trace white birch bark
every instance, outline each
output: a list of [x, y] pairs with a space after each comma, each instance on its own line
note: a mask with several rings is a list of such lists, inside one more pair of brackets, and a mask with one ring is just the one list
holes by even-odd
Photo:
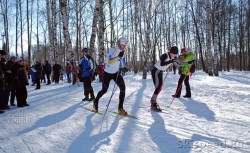
[[211, 25], [210, 10], [210, 0], [206, 0], [206, 38], [207, 54], [207, 66], [208, 74], [209, 76], [213, 76], [213, 57], [211, 47], [211, 37], [210, 33], [211, 29]]
[[100, 0], [96, 0], [95, 4], [94, 13], [92, 24], [92, 31], [90, 41], [89, 51], [89, 55], [93, 56], [91, 55], [94, 53], [95, 47], [95, 43], [97, 30], [97, 26], [99, 14], [100, 6]]
[[218, 34], [219, 30], [218, 32], [219, 20], [219, 2], [220, 4], [219, 0], [215, 0], [215, 22], [214, 37], [214, 45], [213, 43], [214, 47], [214, 74], [215, 76], [219, 76], [219, 72], [218, 74], [219, 68], [219, 60], [218, 41], [219, 37], [218, 39]]
[[57, 23], [58, 25], [57, 16], [57, 11], [56, 4], [56, 0], [52, 0], [52, 9], [51, 7], [53, 20], [53, 25], [52, 32], [53, 30], [52, 34], [53, 42], [52, 40], [53, 44], [54, 58], [54, 60], [59, 61], [58, 50], [57, 35]]
[[69, 32], [68, 27], [68, 21], [69, 23], [67, 16], [67, 0], [61, 0], [60, 3], [61, 11], [63, 26], [63, 31], [64, 39], [66, 44], [67, 58], [69, 61], [73, 61], [74, 59], [74, 55], [72, 46], [72, 42], [71, 41]]
[[49, 45], [48, 52], [50, 56], [49, 55], [49, 59], [50, 63], [52, 63], [53, 55], [53, 38], [52, 40], [53, 36], [53, 33], [51, 25], [52, 25], [51, 22], [50, 7], [50, 1], [48, 0], [46, 0], [46, 4], [47, 10], [46, 8], [47, 12], [47, 25], [48, 29]]
[[145, 36], [146, 38], [145, 37], [146, 43], [146, 55], [143, 68], [143, 79], [147, 79], [147, 71], [148, 65], [149, 55], [151, 48], [151, 42], [150, 38], [151, 28], [150, 26], [151, 22], [151, 12], [152, 4], [152, 0], [149, 0], [148, 9], [147, 15], [146, 32]]

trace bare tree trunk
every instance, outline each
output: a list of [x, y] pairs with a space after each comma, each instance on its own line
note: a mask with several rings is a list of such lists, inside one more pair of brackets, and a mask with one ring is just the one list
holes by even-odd
[[192, 12], [191, 10], [193, 21], [194, 21], [195, 31], [196, 29], [196, 34], [199, 46], [200, 57], [203, 69], [203, 71], [206, 71], [205, 64], [203, 58], [202, 47], [202, 45], [201, 41], [198, 27], [196, 19], [194, 12], [192, 0], [190, 0], [190, 5]]
[[219, 72], [218, 74], [219, 68], [219, 57], [218, 42], [218, 32], [219, 16], [219, 0], [215, 0], [215, 22], [214, 37], [214, 44], [213, 42], [214, 50], [214, 72], [213, 72], [215, 76], [219, 76]]
[[98, 44], [99, 48], [98, 47], [99, 51], [99, 64], [103, 63], [104, 61], [104, 54], [101, 53], [104, 53], [104, 34], [105, 30], [104, 25], [104, 17], [105, 19], [103, 11], [104, 6], [104, 2], [103, 0], [99, 0], [100, 2], [100, 6], [99, 10], [100, 8], [99, 12], [100, 10], [99, 15], [99, 40], [98, 38], [99, 42], [99, 46]]
[[248, 39], [247, 43], [248, 57], [248, 71], [250, 71], [250, 0], [248, 0], [248, 10], [247, 15], [248, 13], [247, 20], [247, 35]]
[[19, 0], [19, 6], [20, 12], [19, 10], [20, 14], [20, 24], [21, 28], [20, 26], [21, 30], [21, 33], [20, 31], [21, 34], [20, 33], [21, 40], [21, 54], [23, 57], [23, 35], [22, 37], [23, 33], [23, 25], [22, 12], [22, 5], [21, 0]]
[[114, 43], [114, 37], [113, 39], [114, 34], [114, 30], [113, 17], [112, 4], [112, 0], [109, 0], [109, 11], [110, 17], [111, 27], [110, 31], [111, 29], [110, 34], [110, 47], [112, 47]]
[[17, 56], [18, 52], [18, 24], [19, 20], [18, 22], [19, 12], [19, 5], [17, 4], [19, 4], [18, 0], [16, 0], [16, 44], [15, 48], [16, 52], [15, 50], [15, 56]]
[[92, 25], [92, 31], [90, 41], [89, 51], [90, 49], [89, 54], [92, 55], [94, 53], [95, 49], [95, 42], [97, 30], [97, 26], [99, 13], [100, 9], [100, 0], [96, 0], [95, 5], [93, 20]]
[[53, 29], [52, 27], [53, 34], [52, 32], [53, 42], [52, 40], [53, 44], [54, 58], [55, 61], [59, 61], [58, 50], [57, 35], [57, 23], [58, 25], [57, 18], [57, 13], [56, 4], [56, 0], [52, 0], [52, 6], [51, 10], [52, 8], [53, 23]]
[[150, 38], [151, 28], [150, 26], [151, 22], [151, 12], [152, 4], [152, 0], [149, 0], [147, 16], [147, 25], [145, 37], [147, 38], [145, 38], [146, 40], [146, 55], [143, 67], [143, 79], [147, 79], [147, 73], [148, 63], [149, 55], [151, 48], [151, 42]]
[[63, 26], [63, 31], [64, 37], [66, 44], [66, 50], [68, 53], [67, 59], [70, 61], [73, 61], [74, 59], [74, 55], [72, 47], [72, 43], [70, 37], [70, 35], [68, 29], [68, 25], [67, 10], [67, 0], [61, 0], [60, 3], [61, 11]]
[[213, 57], [211, 47], [211, 37], [210, 33], [211, 29], [211, 23], [210, 12], [211, 14], [210, 9], [210, 0], [206, 0], [206, 38], [207, 54], [207, 68], [208, 74], [209, 76], [213, 76]]
[[[29, 15], [29, 0], [26, 1], [27, 7], [26, 5], [27, 9], [26, 7], [27, 11], [26, 9], [27, 15], [26, 13], [27, 17], [27, 28], [28, 42], [28, 65], [32, 64], [31, 63], [31, 41], [32, 27], [30, 31], [30, 21], [31, 23], [31, 28], [32, 26], [32, 10], [31, 13], [31, 21], [28, 20], [30, 20]], [[32, 8], [30, 9], [33, 9], [33, 0], [32, 0], [32, 4], [31, 6]]]
[[137, 57], [138, 53], [137, 46], [138, 48], [137, 42], [138, 44], [137, 40], [138, 26], [138, 10], [139, 12], [138, 5], [138, 0], [134, 0], [134, 13], [135, 11], [134, 18], [134, 29], [135, 27], [134, 34], [134, 41], [135, 39], [134, 44], [133, 50], [134, 52], [134, 57], [133, 55], [134, 59], [134, 66], [133, 64], [134, 68], [134, 73], [137, 73], [138, 71], [138, 64], [137, 66], [138, 55]]
[[229, 10], [228, 8], [229, 12], [228, 27], [228, 40], [227, 55], [227, 71], [230, 71], [230, 57], [231, 59], [230, 55], [230, 51], [231, 37], [231, 32], [230, 34], [231, 30], [231, 15], [232, 11], [231, 4], [231, 0], [228, 0], [229, 5], [228, 3]]
[[50, 56], [49, 55], [49, 60], [51, 64], [52, 62], [53, 58], [54, 60], [53, 55], [53, 41], [52, 36], [53, 38], [53, 33], [51, 25], [52, 25], [51, 22], [50, 7], [50, 1], [48, 0], [46, 0], [47, 14], [47, 19], [48, 31], [49, 43], [49, 47], [48, 51]]
[[80, 5], [79, 7], [79, 1], [78, 0], [74, 0], [75, 5], [75, 9], [76, 21], [76, 49], [75, 47], [76, 53], [76, 59], [79, 60], [79, 33], [80, 29], [79, 24], [79, 12], [80, 14], [79, 9]]
[[39, 0], [37, 0], [37, 22], [36, 20], [37, 24], [37, 36], [36, 34], [37, 38], [37, 50], [39, 51], [40, 50], [39, 45], [39, 25], [38, 27], [39, 23], [38, 25], [39, 21], [38, 18], [39, 20]]

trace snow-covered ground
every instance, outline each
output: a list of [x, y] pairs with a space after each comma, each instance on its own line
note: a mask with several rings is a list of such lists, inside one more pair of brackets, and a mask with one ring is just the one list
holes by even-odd
[[[140, 119], [134, 119], [126, 117], [119, 117], [112, 111], [117, 111], [119, 95], [119, 88], [116, 92], [112, 99], [107, 113], [103, 119], [102, 115], [93, 113], [82, 108], [92, 108], [92, 102], [80, 102], [83, 97], [83, 90], [82, 86], [70, 86], [66, 83], [54, 84], [47, 86], [43, 84], [40, 90], [34, 90], [34, 86], [28, 86], [28, 99], [29, 107], [21, 108], [11, 107], [11, 109], [0, 115], [0, 152], [17, 153], [27, 153], [31, 152], [36, 153], [62, 153], [66, 152], [75, 153], [103, 152], [114, 153], [165, 153], [214, 152], [219, 153], [230, 152], [234, 153], [241, 152], [250, 153], [250, 72], [224, 72], [220, 73], [220, 77], [210, 77], [202, 72], [197, 72], [190, 79], [192, 94], [192, 99], [179, 98], [174, 100], [170, 108], [167, 107], [172, 100], [171, 95], [175, 92], [179, 76], [170, 72], [168, 75], [157, 101], [163, 110], [163, 113], [149, 112], [149, 102], [154, 89], [153, 82], [149, 73], [147, 80], [142, 80], [142, 74], [135, 75], [131, 73], [126, 74], [125, 78], [126, 86], [126, 95], [124, 105], [125, 110], [130, 114], [138, 117]], [[111, 82], [109, 90], [99, 101], [99, 111], [104, 113], [110, 97], [114, 83]], [[92, 84], [96, 95], [101, 88], [101, 84], [97, 81]], [[185, 86], [182, 90], [182, 95], [185, 95]]]

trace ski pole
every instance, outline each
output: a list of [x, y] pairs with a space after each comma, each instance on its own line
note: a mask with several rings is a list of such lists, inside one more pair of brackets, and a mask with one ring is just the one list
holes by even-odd
[[192, 65], [193, 64], [191, 64], [182, 82], [179, 87], [178, 87], [176, 92], [173, 98], [172, 99], [172, 100], [169, 105], [170, 106], [166, 106], [169, 108], [173, 102], [176, 97], [177, 94], [181, 88], [183, 83], [185, 80], [187, 76], [188, 71], [189, 72]]
[[[167, 73], [165, 77], [164, 78], [163, 83], [162, 83], [158, 92], [152, 104], [151, 105], [150, 109], [152, 108], [152, 107], [156, 102], [156, 100], [159, 94], [162, 89], [162, 87], [165, 81], [167, 76], [169, 73], [169, 71], [167, 71]], [[172, 65], [171, 64], [171, 66], [172, 66]], [[150, 111], [150, 110], [149, 110], [149, 111]]]

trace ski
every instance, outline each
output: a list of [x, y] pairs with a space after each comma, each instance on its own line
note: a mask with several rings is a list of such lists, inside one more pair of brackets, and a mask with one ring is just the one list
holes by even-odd
[[95, 112], [93, 109], [85, 108], [84, 106], [84, 109], [92, 112], [95, 113], [102, 115], [104, 115], [104, 114], [98, 111], [99, 112]]
[[115, 114], [122, 116], [131, 118], [138, 119], [136, 116], [131, 115], [127, 114], [126, 116], [124, 115], [122, 115], [117, 112], [112, 112]]

